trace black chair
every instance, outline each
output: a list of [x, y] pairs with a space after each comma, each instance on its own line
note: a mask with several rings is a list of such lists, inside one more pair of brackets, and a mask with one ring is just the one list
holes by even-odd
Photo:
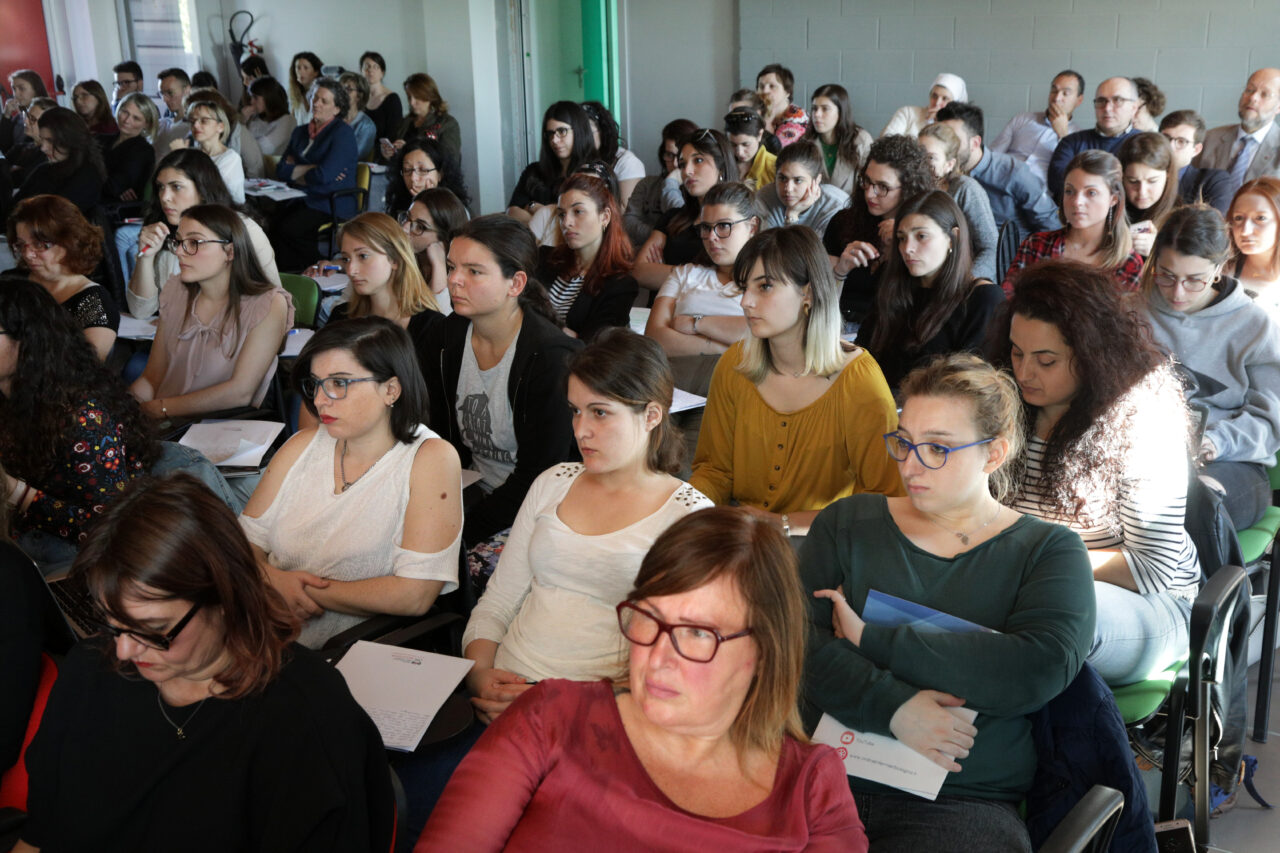
[[1009, 268], [1013, 261], [1022, 239], [1022, 234], [1016, 219], [1010, 218], [999, 229], [996, 257], [996, 283], [1002, 283]]
[[1108, 850], [1124, 805], [1124, 798], [1118, 790], [1102, 785], [1094, 785], [1058, 825], [1048, 839], [1038, 848], [1038, 853], [1101, 853]]

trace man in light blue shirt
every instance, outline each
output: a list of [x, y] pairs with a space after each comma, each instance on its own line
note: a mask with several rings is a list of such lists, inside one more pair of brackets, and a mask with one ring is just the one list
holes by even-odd
[[1009, 154], [984, 149], [983, 142], [984, 117], [981, 108], [969, 103], [952, 102], [938, 112], [937, 121], [951, 127], [961, 139], [962, 168], [986, 190], [997, 229], [1002, 228], [1006, 221], [1012, 220], [1016, 223], [1019, 241], [1030, 233], [1055, 230], [1061, 226], [1057, 207], [1047, 193], [1044, 181], [1024, 163]]
[[1083, 103], [1084, 79], [1077, 71], [1064, 70], [1053, 78], [1046, 110], [1021, 113], [1013, 117], [988, 148], [989, 151], [1005, 153], [1025, 162], [1043, 181], [1047, 180], [1048, 167], [1053, 154], [1061, 138], [1080, 129], [1072, 120], [1073, 112]]

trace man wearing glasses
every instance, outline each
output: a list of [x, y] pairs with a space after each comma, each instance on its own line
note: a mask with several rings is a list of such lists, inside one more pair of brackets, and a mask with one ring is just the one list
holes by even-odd
[[1170, 144], [1172, 151], [1172, 160], [1179, 173], [1179, 196], [1184, 203], [1193, 204], [1202, 201], [1217, 209], [1225, 216], [1234, 194], [1229, 175], [1225, 170], [1213, 168], [1202, 168], [1191, 165], [1193, 159], [1201, 154], [1206, 134], [1205, 123], [1201, 116], [1193, 110], [1178, 110], [1165, 115], [1160, 124], [1160, 132]]
[[127, 60], [117, 64], [113, 68], [113, 79], [112, 112], [121, 100], [130, 92], [142, 92], [144, 79], [141, 67], [136, 61]]
[[1136, 85], [1128, 77], [1113, 77], [1102, 82], [1097, 88], [1094, 102], [1096, 123], [1095, 128], [1066, 135], [1058, 145], [1051, 159], [1048, 176], [1048, 187], [1056, 202], [1061, 203], [1064, 180], [1067, 167], [1073, 158], [1082, 151], [1098, 149], [1114, 153], [1126, 138], [1136, 132], [1132, 122], [1138, 110], [1139, 97]]
[[1207, 132], [1204, 141], [1204, 148], [1195, 164], [1200, 167], [1224, 169], [1230, 174], [1233, 194], [1244, 182], [1266, 175], [1280, 177], [1280, 129], [1275, 126], [1275, 117], [1280, 111], [1280, 68], [1262, 68], [1249, 77], [1238, 103], [1239, 124], [1217, 127]]

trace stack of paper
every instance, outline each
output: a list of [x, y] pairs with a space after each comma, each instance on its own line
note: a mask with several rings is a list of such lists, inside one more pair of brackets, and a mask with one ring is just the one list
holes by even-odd
[[182, 437], [180, 444], [196, 449], [217, 466], [224, 468], [256, 468], [284, 427], [283, 423], [249, 420], [216, 420], [193, 424]]

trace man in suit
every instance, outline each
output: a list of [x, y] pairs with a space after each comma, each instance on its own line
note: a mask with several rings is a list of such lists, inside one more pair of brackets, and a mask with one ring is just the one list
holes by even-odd
[[1229, 174], [1233, 193], [1246, 181], [1266, 175], [1280, 176], [1280, 130], [1273, 121], [1280, 110], [1280, 68], [1265, 68], [1254, 72], [1249, 78], [1238, 104], [1239, 124], [1214, 128], [1206, 134], [1203, 150], [1195, 162], [1197, 167], [1225, 169]]
[[1225, 216], [1232, 200], [1233, 192], [1228, 172], [1220, 169], [1202, 168], [1191, 165], [1192, 160], [1201, 153], [1206, 133], [1205, 123], [1200, 115], [1193, 110], [1178, 110], [1165, 115], [1160, 124], [1160, 132], [1168, 141], [1172, 150], [1173, 163], [1179, 174], [1179, 196], [1184, 203], [1193, 204], [1202, 201], [1219, 210]]
[[1053, 154], [1048, 171], [1048, 187], [1055, 201], [1060, 203], [1067, 167], [1075, 155], [1087, 150], [1100, 149], [1114, 154], [1125, 138], [1137, 132], [1132, 124], [1139, 105], [1139, 93], [1133, 81], [1125, 77], [1114, 77], [1103, 81], [1097, 88], [1094, 100], [1096, 124], [1094, 128], [1069, 134], [1061, 139]]

